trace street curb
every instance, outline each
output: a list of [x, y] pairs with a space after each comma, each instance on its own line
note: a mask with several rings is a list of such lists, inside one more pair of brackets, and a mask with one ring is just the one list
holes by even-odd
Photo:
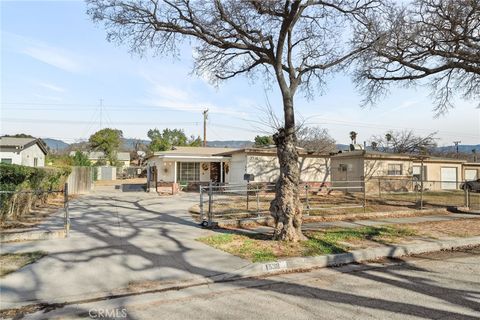
[[6, 233], [0, 235], [0, 243], [16, 242], [25, 241], [44, 240], [62, 238], [66, 238], [65, 229], [59, 230], [35, 231], [20, 232], [14, 233]]
[[153, 294], [166, 291], [186, 289], [192, 287], [259, 277], [266, 277], [284, 273], [306, 271], [313, 269], [338, 266], [347, 264], [365, 262], [387, 257], [392, 258], [408, 255], [425, 253], [455, 249], [480, 245], [480, 236], [469, 238], [434, 240], [428, 242], [403, 245], [384, 246], [375, 248], [368, 248], [340, 254], [334, 254], [321, 256], [292, 258], [265, 263], [253, 263], [225, 275], [225, 273], [201, 279], [191, 279], [184, 281], [179, 281], [171, 285], [163, 285], [144, 291], [138, 291], [130, 292], [121, 290], [115, 291], [92, 293], [87, 296], [81, 295], [74, 297], [70, 297], [70, 300], [62, 299], [55, 299], [49, 302], [41, 301], [31, 301], [19, 303], [15, 303], [1, 302], [8, 307], [0, 309], [0, 318], [3, 312], [29, 306], [38, 310], [42, 310], [48, 307], [56, 308], [68, 305], [89, 303], [107, 299], [109, 300], [144, 294]]
[[215, 281], [224, 281], [239, 278], [266, 276], [277, 273], [294, 272], [294, 271], [330, 267], [354, 263], [359, 263], [384, 258], [394, 258], [408, 255], [455, 249], [456, 248], [466, 247], [480, 245], [480, 237], [472, 237], [468, 238], [454, 239], [444, 240], [432, 240], [428, 242], [386, 246], [356, 250], [350, 252], [338, 254], [332, 254], [320, 256], [291, 258], [265, 263], [253, 263], [237, 271], [235, 275], [220, 275], [212, 278]]

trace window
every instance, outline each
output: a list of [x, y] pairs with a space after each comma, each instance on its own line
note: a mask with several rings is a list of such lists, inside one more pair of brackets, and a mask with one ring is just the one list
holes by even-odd
[[196, 162], [180, 162], [178, 163], [177, 164], [177, 181], [180, 182], [186, 182], [199, 181], [200, 179], [200, 163]]
[[1, 158], [1, 163], [12, 164], [12, 159], [10, 158]]
[[343, 172], [347, 172], [348, 168], [347, 164], [339, 164], [338, 171]]
[[34, 160], [34, 167], [37, 167], [38, 165], [38, 158], [35, 157]]
[[402, 164], [388, 164], [388, 168], [387, 175], [402, 175]]
[[[413, 177], [419, 180], [422, 178], [421, 175], [421, 166], [413, 166]], [[423, 180], [426, 180], [427, 178], [427, 168], [425, 165], [423, 168]]]

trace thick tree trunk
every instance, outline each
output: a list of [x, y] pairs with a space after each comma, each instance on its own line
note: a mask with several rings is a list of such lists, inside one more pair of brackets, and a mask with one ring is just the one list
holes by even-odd
[[277, 154], [280, 166], [280, 175], [277, 181], [275, 198], [270, 205], [270, 210], [275, 222], [274, 239], [279, 240], [292, 241], [296, 242], [305, 238], [301, 232], [302, 216], [302, 206], [300, 200], [300, 192], [299, 188], [300, 174], [296, 144], [295, 123], [293, 113], [293, 100], [288, 97], [284, 99], [285, 123], [285, 128], [281, 128], [274, 136], [274, 140], [277, 147]]

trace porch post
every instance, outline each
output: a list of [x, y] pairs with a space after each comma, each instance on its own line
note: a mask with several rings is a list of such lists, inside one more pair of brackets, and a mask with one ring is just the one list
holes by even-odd
[[220, 183], [223, 183], [224, 182], [223, 169], [223, 161], [220, 161]]
[[177, 183], [177, 161], [174, 161], [174, 183]]

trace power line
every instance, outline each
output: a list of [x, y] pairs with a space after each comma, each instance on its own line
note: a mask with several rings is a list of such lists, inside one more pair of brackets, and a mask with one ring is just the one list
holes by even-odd
[[[31, 119], [9, 118], [2, 118], [2, 121], [10, 122], [27, 123], [55, 123], [78, 124], [90, 124], [90, 121], [74, 120], [68, 120], [46, 119]], [[152, 125], [156, 126], [163, 125], [167, 126], [170, 125], [180, 125], [197, 126], [200, 124], [197, 122], [125, 122], [120, 121], [111, 124], [114, 125]]]

